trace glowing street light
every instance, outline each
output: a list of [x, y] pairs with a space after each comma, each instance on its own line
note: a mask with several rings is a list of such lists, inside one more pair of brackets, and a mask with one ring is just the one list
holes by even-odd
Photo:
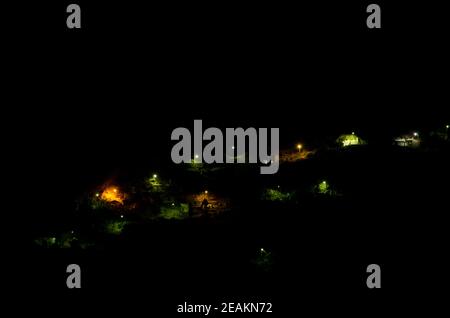
[[117, 189], [115, 187], [113, 190], [114, 193], [117, 193]]
[[415, 132], [413, 133], [414, 137], [417, 137], [419, 135], [417, 134], [419, 133]]
[[157, 174], [153, 174], [153, 178], [156, 179], [157, 178]]
[[450, 125], [446, 125], [446, 129], [449, 129], [450, 127]]
[[208, 190], [205, 190], [204, 193], [207, 194], [208, 194]]
[[121, 216], [119, 217], [123, 219], [124, 217], [124, 215], [119, 215]]
[[299, 151], [302, 149], [302, 145], [301, 144], [297, 144], [296, 147]]
[[98, 197], [101, 195], [98, 193], [96, 193], [95, 196]]
[[194, 157], [196, 159], [200, 158], [198, 157], [200, 156], [196, 154]]
[[235, 146], [230, 147], [232, 148], [233, 151], [235, 148]]
[[355, 135], [355, 132], [350, 133], [353, 135]]

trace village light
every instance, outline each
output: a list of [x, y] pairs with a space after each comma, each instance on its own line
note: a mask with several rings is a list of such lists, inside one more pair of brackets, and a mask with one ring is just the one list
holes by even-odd
[[355, 135], [355, 132], [352, 132], [352, 135]]
[[450, 125], [446, 125], [446, 128], [449, 129], [450, 127]]
[[302, 145], [301, 144], [297, 144], [296, 148], [299, 150], [303, 149], [302, 148]]
[[198, 160], [199, 156], [197, 154], [194, 156], [196, 160], [197, 158]]
[[419, 135], [417, 134], [419, 133], [415, 132], [412, 134], [416, 137]]
[[96, 193], [95, 196], [98, 197], [101, 195], [98, 193]]
[[119, 215], [121, 216], [119, 217], [123, 219], [125, 217], [123, 215]]
[[260, 252], [264, 252], [264, 248], [259, 249], [262, 251]]
[[207, 194], [208, 194], [208, 190], [205, 190], [204, 193]]
[[117, 193], [117, 189], [115, 187], [113, 190], [114, 193]]
[[153, 178], [156, 179], [157, 178], [157, 174], [153, 174]]

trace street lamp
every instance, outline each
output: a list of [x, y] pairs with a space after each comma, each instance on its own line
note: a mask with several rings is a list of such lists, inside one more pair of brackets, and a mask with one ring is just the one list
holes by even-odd
[[419, 135], [417, 134], [419, 133], [415, 132], [413, 133], [414, 137], [417, 137]]
[[153, 174], [153, 178], [156, 179], [157, 178], [157, 174]]
[[302, 149], [302, 145], [301, 144], [297, 144], [296, 147], [299, 151]]

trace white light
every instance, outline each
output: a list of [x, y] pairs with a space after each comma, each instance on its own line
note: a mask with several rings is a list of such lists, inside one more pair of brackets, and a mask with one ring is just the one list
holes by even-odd
[[198, 159], [200, 157], [197, 155], [195, 155], [195, 159]]
[[230, 147], [234, 150], [235, 148], [235, 146]]
[[450, 127], [450, 125], [446, 125], [446, 128], [449, 129]]
[[155, 178], [156, 180], [157, 176], [156, 174], [155, 174], [153, 174], [153, 178]]
[[101, 194], [97, 193], [95, 195], [96, 197], [100, 197], [98, 196]]
[[417, 134], [419, 133], [415, 132], [412, 134], [416, 137], [419, 135]]
[[205, 190], [204, 193], [207, 194], [208, 194], [208, 190]]
[[122, 215], [119, 217], [124, 218], [124, 216]]
[[352, 132], [352, 135], [355, 135], [355, 132]]

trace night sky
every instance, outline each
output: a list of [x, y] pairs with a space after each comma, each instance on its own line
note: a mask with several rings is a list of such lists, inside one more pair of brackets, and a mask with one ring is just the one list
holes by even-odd
[[[13, 71], [8, 73], [7, 94], [11, 93], [9, 117], [14, 125], [7, 137], [12, 146], [17, 173], [14, 177], [20, 197], [13, 208], [21, 220], [15, 232], [27, 247], [14, 249], [18, 262], [23, 257], [21, 273], [25, 271], [24, 262], [41, 257], [27, 243], [34, 232], [60, 218], [62, 211], [70, 211], [76, 200], [112, 175], [137, 175], [143, 170], [172, 171], [170, 133], [177, 127], [193, 128], [194, 119], [202, 119], [204, 127], [280, 128], [280, 148], [290, 148], [300, 140], [308, 145], [326, 145], [340, 135], [355, 132], [369, 143], [371, 152], [357, 168], [376, 167], [367, 175], [377, 177], [377, 172], [386, 178], [371, 185], [370, 201], [365, 206], [362, 198], [350, 203], [350, 209], [367, 211], [365, 215], [336, 221], [366, 238], [387, 269], [386, 278], [393, 279], [414, 258], [412, 248], [405, 248], [405, 259], [396, 255], [400, 240], [387, 249], [394, 238], [402, 235], [402, 223], [410, 224], [402, 213], [410, 212], [413, 216], [412, 227], [418, 226], [429, 201], [429, 217], [423, 216], [425, 224], [431, 225], [439, 206], [447, 203], [448, 183], [437, 184], [435, 180], [449, 177], [445, 162], [448, 157], [448, 145], [442, 155], [416, 156], [405, 163], [407, 171], [419, 171], [417, 178], [411, 177], [421, 188], [436, 188], [438, 194], [424, 193], [417, 208], [410, 202], [402, 209], [392, 185], [399, 176], [389, 178], [404, 162], [398, 154], [383, 156], [395, 136], [416, 131], [427, 134], [450, 123], [447, 113], [449, 58], [446, 8], [424, 2], [398, 1], [376, 1], [382, 8], [382, 29], [368, 30], [365, 24], [367, 0], [359, 3], [312, 1], [295, 4], [283, 4], [271, 2], [233, 3], [206, 2], [157, 4], [113, 1], [77, 1], [82, 8], [82, 30], [68, 30], [65, 25], [67, 1], [21, 3], [20, 11], [11, 9], [13, 19], [6, 37], [11, 51], [7, 52]], [[311, 244], [305, 249], [309, 260], [317, 258], [320, 266], [307, 265], [306, 270], [324, 273], [329, 258], [319, 256], [320, 246], [326, 246], [331, 237], [321, 237], [317, 249]], [[358, 238], [345, 237], [341, 243], [351, 242], [351, 248], [342, 254], [357, 263], [374, 262], [365, 251], [361, 261], [353, 252], [364, 250], [364, 243], [357, 245]], [[124, 276], [117, 275], [119, 290], [143, 290], [126, 280], [146, 271], [146, 266], [137, 266], [136, 274], [126, 266]], [[387, 233], [378, 246], [361, 227], [380, 213], [380, 219], [372, 229], [375, 235]], [[428, 269], [433, 268], [435, 240], [426, 241], [431, 248], [418, 256]], [[327, 157], [311, 169], [330, 171], [345, 164], [345, 160], [328, 164]], [[57, 279], [48, 270], [36, 281], [51, 281], [46, 291], [51, 295]], [[429, 237], [435, 231], [418, 227], [404, 231]], [[385, 307], [395, 292], [388, 289], [384, 294], [376, 296]], [[341, 287], [350, 295], [358, 294], [352, 289], [358, 278], [351, 273], [349, 288]], [[391, 210], [403, 211], [399, 217], [386, 216], [390, 199], [395, 201]], [[208, 291], [184, 288], [178, 294], [205, 295]], [[333, 205], [313, 206], [317, 213], [328, 213]], [[326, 278], [321, 278], [317, 293], [326, 292]], [[57, 257], [48, 261], [49, 269], [62, 260]], [[223, 294], [238, 294], [232, 287], [226, 286]], [[372, 300], [362, 295], [359, 303], [368, 304]], [[431, 288], [426, 279], [418, 275], [420, 283]], [[340, 232], [328, 224], [330, 236]], [[275, 290], [271, 294], [275, 299], [284, 293]], [[314, 285], [313, 278], [305, 280], [306, 286]], [[320, 223], [320, 219], [308, 215], [310, 221]], [[415, 236], [409, 241], [416, 245], [420, 240]], [[394, 289], [404, 286], [390, 281]], [[292, 180], [283, 175], [274, 180]], [[347, 274], [356, 267], [350, 266], [344, 270]], [[278, 280], [273, 286], [285, 288]], [[411, 193], [401, 188], [402, 196]], [[252, 224], [248, 218], [242, 224]], [[164, 233], [161, 227], [154, 231]], [[107, 281], [108, 273], [101, 280]]]

